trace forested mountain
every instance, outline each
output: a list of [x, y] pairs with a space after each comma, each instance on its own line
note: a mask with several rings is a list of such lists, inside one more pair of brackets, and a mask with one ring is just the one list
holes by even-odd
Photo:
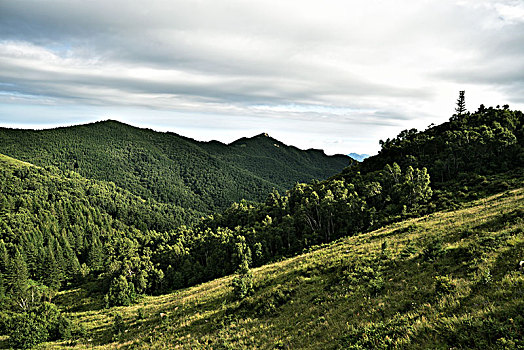
[[326, 156], [322, 151], [312, 150], [303, 151], [275, 140], [264, 134], [246, 139], [241, 139], [229, 145], [218, 142], [200, 142], [171, 133], [162, 133], [134, 127], [114, 121], [105, 121], [90, 124], [39, 131], [0, 128], [0, 153], [41, 166], [52, 165], [64, 170], [73, 170], [87, 178], [109, 181], [145, 199], [154, 199], [160, 202], [169, 203], [207, 213], [225, 208], [235, 201], [245, 200], [263, 200], [272, 189], [284, 191], [298, 182], [306, 182], [315, 179], [324, 179], [339, 172], [352, 161], [348, 156]]
[[[481, 106], [477, 112], [454, 115], [449, 122], [422, 132], [414, 130], [404, 131], [394, 139], [383, 142], [379, 154], [347, 168], [326, 180], [295, 184], [286, 191], [273, 190], [272, 181], [285, 181], [282, 168], [291, 173], [304, 164], [323, 164], [337, 158], [326, 159], [322, 152], [313, 150], [304, 152], [284, 145], [264, 134], [225, 145], [216, 142], [200, 143], [171, 134], [162, 134], [113, 122], [34, 132], [3, 129], [0, 134], [5, 142], [0, 145], [23, 160], [46, 165], [39, 167], [4, 156], [0, 157], [0, 301], [6, 312], [0, 314], [0, 327], [10, 334], [10, 339], [27, 339], [16, 332], [20, 325], [49, 317], [50, 306], [41, 302], [51, 300], [59, 289], [74, 286], [91, 290], [101, 306], [128, 305], [144, 294], [160, 294], [238, 272], [234, 282], [234, 294], [242, 300], [253, 293], [253, 277], [250, 269], [343, 237], [361, 234], [393, 222], [441, 210], [457, 208], [464, 202], [523, 185], [524, 114], [506, 108], [485, 108]], [[224, 204], [231, 193], [239, 194], [253, 186], [259, 186], [249, 193], [267, 191], [263, 201], [240, 201], [195, 222], [199, 213], [176, 205], [189, 205], [193, 196], [199, 197], [197, 209], [206, 211]], [[57, 337], [56, 331], [48, 328], [36, 342]], [[54, 320], [49, 327], [58, 327], [58, 322], [66, 322], [55, 312]], [[209, 167], [199, 172], [196, 165], [205, 163]], [[89, 140], [87, 148], [76, 139]], [[111, 182], [95, 179], [114, 176]], [[269, 170], [278, 167], [283, 167], [274, 174]], [[89, 173], [90, 179], [78, 174]]]
[[0, 197], [0, 247], [1, 257], [0, 272], [15, 278], [17, 267], [10, 265], [16, 255], [20, 254], [27, 269], [27, 277], [57, 290], [63, 281], [73, 281], [87, 275], [90, 270], [102, 271], [112, 258], [119, 254], [118, 249], [127, 249], [122, 240], [141, 241], [146, 233], [152, 230], [166, 231], [190, 221], [196, 215], [189, 210], [152, 200], [145, 200], [122, 189], [117, 187], [112, 183], [86, 179], [71, 171], [65, 173], [54, 167], [37, 167], [0, 154], [0, 186], [2, 190]]

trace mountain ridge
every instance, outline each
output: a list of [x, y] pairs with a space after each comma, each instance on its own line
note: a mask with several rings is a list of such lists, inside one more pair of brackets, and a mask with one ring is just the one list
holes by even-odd
[[40, 130], [0, 128], [0, 153], [38, 165], [53, 165], [65, 170], [73, 170], [88, 178], [114, 182], [118, 185], [140, 196], [174, 204], [208, 213], [218, 209], [223, 209], [235, 201], [243, 199], [260, 200], [273, 189], [284, 191], [298, 182], [305, 182], [315, 179], [324, 179], [340, 171], [351, 163], [351, 158], [342, 155], [330, 156], [320, 153], [302, 150], [261, 134], [248, 138], [242, 138], [229, 144], [216, 141], [203, 142], [171, 132], [160, 132], [145, 128], [141, 128], [110, 119], [98, 122]]

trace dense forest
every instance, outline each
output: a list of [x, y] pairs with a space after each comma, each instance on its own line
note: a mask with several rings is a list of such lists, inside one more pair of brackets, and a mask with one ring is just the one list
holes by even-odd
[[321, 151], [312, 149], [304, 151], [292, 146], [288, 146], [264, 134], [238, 140], [227, 146], [217, 141], [200, 142], [171, 133], [162, 133], [140, 128], [109, 120], [85, 125], [37, 131], [0, 128], [0, 153], [40, 166], [54, 166], [64, 171], [72, 170], [87, 178], [113, 182], [118, 186], [145, 199], [154, 199], [159, 202], [168, 203], [195, 210], [207, 214], [224, 209], [234, 202], [242, 199], [260, 201], [273, 189], [285, 191], [298, 182], [306, 182], [316, 179], [324, 179], [340, 171], [351, 163], [351, 158], [342, 155], [327, 156]]
[[[303, 252], [313, 246], [376, 229], [389, 223], [439, 210], [456, 208], [461, 202], [522, 185], [524, 152], [524, 115], [508, 108], [481, 108], [474, 113], [457, 113], [446, 123], [423, 131], [409, 130], [382, 142], [380, 154], [346, 168], [338, 174], [335, 165], [347, 162], [348, 158], [328, 158], [318, 151], [301, 152], [262, 135], [237, 141], [228, 146], [217, 143], [202, 144], [170, 134], [160, 134], [112, 122], [45, 131], [0, 130], [2, 151], [18, 160], [3, 155], [0, 159], [0, 300], [2, 307], [0, 330], [10, 335], [13, 346], [25, 346], [70, 335], [72, 325], [51, 303], [58, 290], [79, 286], [103, 295], [106, 306], [132, 304], [140, 295], [163, 293], [238, 272], [235, 284], [239, 299], [249, 295], [252, 288], [250, 268]], [[284, 176], [290, 167], [307, 179], [333, 176], [327, 180], [296, 184]], [[220, 212], [227, 201], [245, 196], [249, 200], [239, 200]], [[276, 150], [286, 151], [275, 159], [264, 156]], [[199, 212], [216, 212], [198, 220]], [[190, 209], [194, 197], [199, 204]], [[259, 200], [265, 190], [266, 198]], [[29, 332], [36, 327], [40, 332]]]

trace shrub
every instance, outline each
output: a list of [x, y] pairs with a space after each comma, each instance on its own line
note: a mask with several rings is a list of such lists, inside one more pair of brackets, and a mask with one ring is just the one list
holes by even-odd
[[141, 320], [145, 318], [145, 313], [144, 308], [139, 308], [137, 311], [137, 320]]
[[378, 274], [369, 282], [368, 286], [370, 293], [372, 296], [376, 296], [384, 289], [385, 285], [385, 284], [384, 280], [380, 274]]
[[282, 306], [292, 299], [294, 292], [291, 288], [287, 287], [280, 286], [273, 290], [263, 298], [259, 299], [257, 304], [255, 308], [256, 313], [260, 315], [268, 315], [272, 314], [276, 312], [278, 308]]
[[118, 339], [125, 330], [125, 325], [122, 314], [118, 312], [115, 312], [113, 318], [113, 323], [111, 331], [112, 331], [113, 339]]
[[403, 250], [401, 251], [400, 256], [402, 258], [407, 258], [416, 253], [417, 251], [415, 244], [410, 240], [409, 240]]
[[456, 290], [456, 286], [455, 284], [449, 276], [436, 276], [435, 279], [435, 291], [438, 297], [439, 296], [444, 296], [450, 294]]
[[135, 291], [134, 284], [128, 282], [125, 276], [121, 275], [113, 279], [110, 286], [109, 291], [105, 298], [106, 304], [107, 307], [114, 306], [127, 306], [131, 304], [135, 300], [136, 296]]
[[8, 328], [9, 342], [12, 347], [25, 349], [34, 347], [36, 345], [47, 340], [49, 336], [45, 322], [35, 314], [26, 312], [16, 315], [11, 318]]
[[65, 339], [71, 336], [72, 325], [70, 320], [62, 314], [54, 304], [44, 302], [39, 308], [34, 311], [21, 313], [13, 315], [8, 322], [6, 335], [9, 335], [9, 343], [16, 348], [30, 348], [42, 342], [52, 340]]
[[491, 283], [492, 281], [492, 276], [491, 271], [488, 267], [479, 269], [477, 276], [478, 276], [478, 284], [483, 285], [487, 285]]
[[444, 252], [442, 242], [441, 240], [437, 238], [437, 239], [431, 241], [428, 245], [423, 251], [422, 256], [424, 261], [434, 261], [438, 259], [443, 253]]
[[54, 339], [67, 339], [71, 338], [72, 332], [72, 322], [67, 318], [62, 315], [58, 318], [55, 330], [56, 330], [56, 338]]
[[232, 283], [234, 296], [237, 300], [241, 300], [254, 293], [254, 285], [253, 276], [250, 270], [248, 270], [240, 273], [233, 279]]

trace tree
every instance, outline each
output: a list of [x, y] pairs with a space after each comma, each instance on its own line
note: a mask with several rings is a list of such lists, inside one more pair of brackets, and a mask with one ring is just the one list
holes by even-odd
[[463, 114], [466, 112], [465, 101], [465, 91], [460, 91], [459, 93], [459, 97], [457, 100], [457, 106], [455, 110], [457, 115], [459, 116]]
[[135, 293], [134, 284], [128, 282], [125, 276], [121, 275], [113, 279], [110, 286], [109, 292], [106, 296], [106, 300], [107, 306], [128, 306], [134, 301], [135, 297]]
[[0, 273], [5, 273], [6, 270], [8, 265], [9, 259], [9, 257], [6, 246], [3, 240], [1, 238], [0, 240]]
[[18, 249], [15, 249], [15, 253], [12, 260], [9, 262], [6, 275], [7, 275], [7, 285], [9, 294], [16, 303], [22, 310], [26, 310], [28, 307], [28, 273], [27, 266], [23, 257], [23, 256]]
[[249, 268], [251, 261], [251, 253], [250, 248], [246, 245], [245, 238], [246, 237], [240, 236], [239, 241], [236, 245], [237, 254], [239, 261], [240, 259], [239, 267], [237, 271], [237, 275], [232, 281], [233, 293], [236, 299], [241, 300], [250, 295], [254, 293], [254, 279], [252, 274]]

